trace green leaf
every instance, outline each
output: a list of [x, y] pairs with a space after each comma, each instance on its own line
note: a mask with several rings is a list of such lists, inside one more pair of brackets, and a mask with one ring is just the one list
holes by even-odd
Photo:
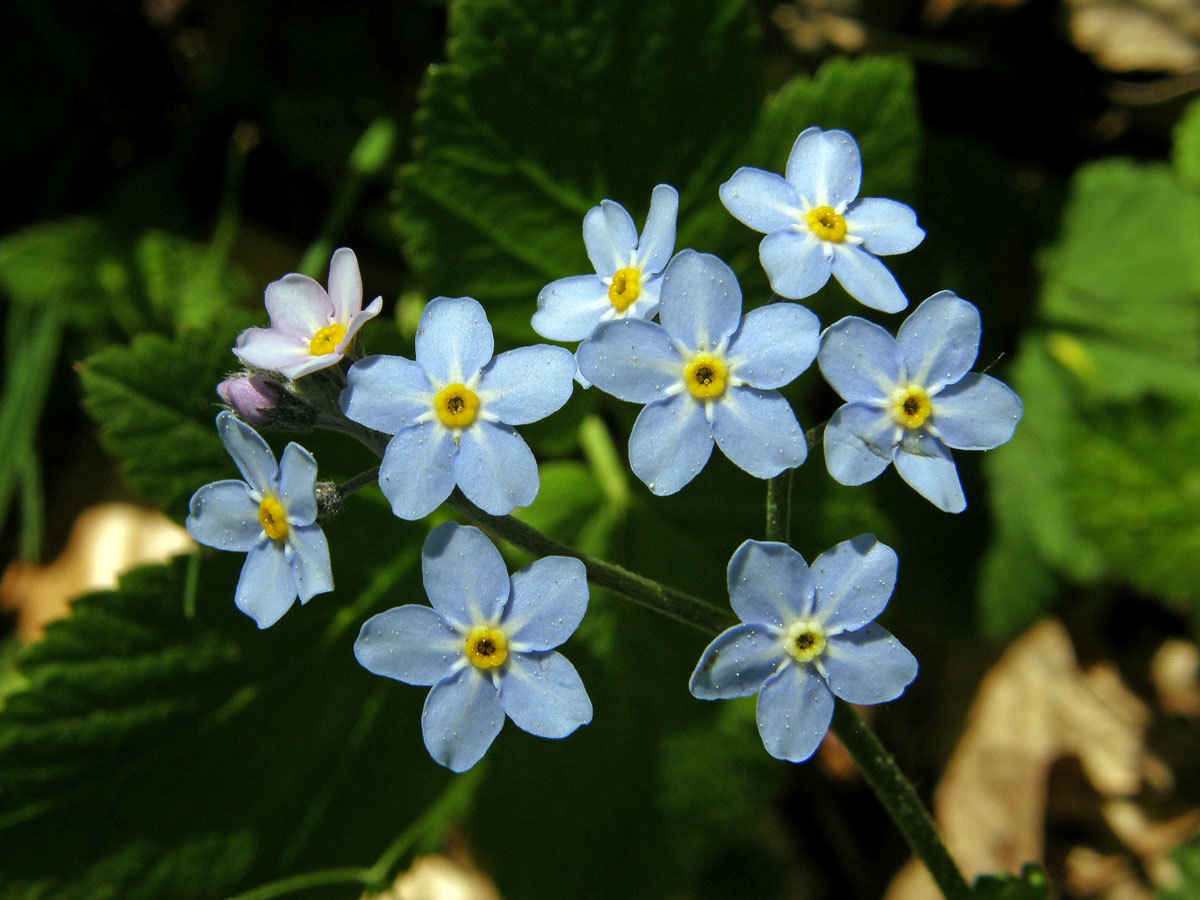
[[[137, 570], [124, 578], [117, 590], [76, 600], [71, 617], [49, 626], [44, 639], [19, 655], [0, 708], [0, 878], [7, 896], [37, 898], [209, 898], [275, 879], [294, 870], [369, 862], [417, 817], [447, 778], [427, 758], [416, 727], [420, 698], [358, 668], [350, 649], [357, 624], [396, 596], [419, 592], [418, 528], [393, 520], [384, 504], [356, 504], [345, 528], [327, 527], [339, 590], [296, 606], [272, 630], [260, 631], [232, 605], [232, 592], [244, 555], [206, 553], [197, 573], [195, 610], [187, 613], [189, 561]], [[386, 526], [396, 542], [363, 542], [362, 537]], [[405, 847], [427, 846], [424, 835], [411, 834]], [[444, 815], [425, 820], [440, 835]]]
[[229, 350], [243, 322], [226, 322], [215, 334], [208, 331], [188, 331], [173, 339], [153, 334], [139, 335], [129, 346], [112, 346], [91, 356], [79, 367], [86, 409], [99, 424], [104, 447], [121, 461], [128, 484], [145, 498], [160, 505], [178, 521], [185, 517], [188, 499], [200, 484], [231, 476], [230, 462], [213, 425], [218, 408], [214, 388], [236, 361]]
[[1179, 870], [1178, 882], [1170, 886], [1160, 887], [1157, 893], [1157, 900], [1192, 900], [1200, 895], [1200, 839], [1193, 839], [1177, 847], [1171, 854], [1171, 858]]
[[32, 306], [44, 306], [53, 300], [62, 303], [67, 321], [74, 327], [103, 327], [115, 316], [133, 317], [125, 326], [131, 330], [142, 327], [142, 317], [131, 304], [128, 272], [122, 262], [123, 250], [119, 241], [99, 220], [92, 218], [74, 218], [58, 222], [36, 224], [0, 239], [0, 285], [15, 302]]
[[140, 237], [134, 250], [138, 273], [141, 277], [143, 293], [155, 319], [163, 323], [170, 323], [179, 328], [205, 328], [220, 320], [237, 299], [251, 294], [251, 282], [243, 273], [226, 269], [223, 259], [215, 256], [212, 248], [191, 242], [161, 231], [149, 231]]
[[525, 335], [537, 292], [553, 279], [590, 270], [581, 238], [582, 216], [604, 196], [619, 200], [637, 219], [645, 214], [654, 184], [672, 182], [688, 197], [727, 176], [727, 158], [747, 129], [760, 98], [750, 23], [742, 0], [677, 0], [649, 5], [632, 0], [545, 2], [537, 0], [469, 0], [453, 5], [447, 63], [432, 69], [422, 92], [414, 162], [402, 171], [402, 197], [396, 220], [411, 259], [425, 277], [429, 293], [470, 294], [486, 304], [521, 301], [520, 315], [513, 314], [511, 326]]
[[1054, 584], [1046, 567], [1077, 581], [1120, 580], [1178, 606], [1194, 598], [1200, 545], [1200, 470], [1195, 463], [1194, 438], [1200, 424], [1200, 241], [1188, 238], [1200, 225], [1200, 206], [1167, 166], [1110, 161], [1087, 166], [1077, 174], [1065, 212], [1060, 240], [1043, 258], [1045, 281], [1038, 313], [1046, 325], [1023, 340], [1011, 382], [1025, 402], [1025, 415], [1011, 444], [990, 454], [986, 462], [994, 495], [998, 537], [985, 562], [981, 592], [983, 618], [990, 631], [1000, 634], [1026, 624], [1051, 598]]

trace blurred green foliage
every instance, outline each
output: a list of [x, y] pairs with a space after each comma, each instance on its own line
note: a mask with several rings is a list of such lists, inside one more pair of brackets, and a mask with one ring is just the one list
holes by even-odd
[[[0, 288], [7, 300], [5, 379], [0, 419], [0, 513], [20, 502], [23, 549], [36, 556], [45, 472], [37, 439], [57, 374], [79, 358], [77, 385], [101, 441], [134, 493], [181, 519], [196, 487], [235, 473], [213, 430], [215, 383], [237, 363], [228, 351], [267, 280], [297, 267], [319, 278], [348, 229], [404, 254], [385, 275], [408, 291], [396, 317], [408, 326], [424, 297], [473, 295], [486, 304], [501, 346], [533, 339], [528, 322], [541, 286], [590, 269], [580, 233], [584, 212], [607, 196], [643, 219], [654, 184], [672, 182], [681, 192], [678, 246], [722, 254], [737, 270], [749, 308], [770, 296], [755, 253], [759, 237], [723, 211], [716, 187], [743, 164], [782, 172], [793, 139], [807, 125], [851, 130], [863, 151], [863, 195], [939, 200], [932, 221], [980, 223], [929, 241], [953, 252], [905, 270], [950, 279], [984, 253], [1012, 253], [1005, 231], [1022, 225], [1015, 209], [989, 211], [976, 196], [1005, 197], [993, 157], [942, 143], [923, 177], [914, 67], [899, 58], [836, 59], [765, 94], [754, 10], [741, 0], [462, 0], [450, 5], [447, 50], [415, 91], [443, 13], [437, 4], [395, 4], [378, 29], [315, 9], [212, 1], [189, 9], [213, 42], [181, 76], [235, 138], [230, 146], [199, 140], [162, 170], [139, 169], [96, 211], [23, 227], [0, 240]], [[241, 556], [208, 552], [129, 574], [117, 590], [87, 597], [38, 644], [0, 656], [0, 896], [18, 898], [202, 898], [310, 885], [309, 896], [348, 897], [461, 827], [475, 857], [508, 897], [781, 896], [799, 871], [811, 897], [874, 896], [907, 849], [885, 825], [861, 839], [862, 820], [882, 816], [866, 792], [830, 782], [816, 766], [784, 767], [761, 752], [752, 703], [697, 704], [686, 680], [707, 638], [594, 590], [588, 617], [566, 649], [592, 694], [596, 720], [564, 742], [538, 740], [508, 726], [478, 772], [454, 778], [431, 762], [420, 741], [421, 691], [367, 675], [350, 653], [356, 629], [372, 612], [423, 599], [417, 558], [427, 525], [396, 520], [374, 491], [359, 492], [327, 527], [337, 586], [263, 633], [231, 604]], [[1049, 207], [1036, 224], [1048, 241], [1032, 327], [1021, 309], [984, 310], [985, 337], [996, 313], [1019, 347], [1005, 377], [1025, 399], [1026, 415], [1012, 444], [987, 456], [984, 481], [971, 454], [958, 454], [972, 509], [957, 521], [938, 514], [889, 473], [861, 489], [832, 484], [818, 449], [795, 476], [792, 542], [808, 557], [868, 529], [901, 552], [901, 584], [885, 620], [921, 657], [924, 677], [880, 726], [902, 737], [895, 755], [912, 759], [936, 742], [922, 717], [972, 664], [972, 577], [978, 575], [978, 616], [988, 634], [1009, 635], [1061, 601], [1060, 583], [1129, 585], [1172, 610], [1194, 615], [1200, 562], [1200, 479], [1193, 439], [1200, 431], [1200, 104], [1181, 123], [1172, 166], [1106, 160], [1075, 174], [1056, 237]], [[555, 537], [718, 603], [725, 600], [725, 563], [743, 539], [762, 537], [764, 486], [719, 457], [679, 495], [655, 499], [626, 470], [623, 444], [636, 409], [580, 390], [561, 413], [524, 431], [542, 460], [540, 497], [517, 516]], [[288, 174], [286, 195], [244, 201], [274, 208], [293, 233], [252, 239], [262, 254], [251, 277], [231, 262], [248, 136], [238, 102], [261, 95], [265, 161]], [[340, 435], [304, 435], [326, 478], [350, 477], [372, 462]], [[980, 900], [1040, 900], [1047, 892], [1040, 870], [978, 880]], [[788, 393], [804, 426], [822, 421], [837, 403], [812, 370]], [[203, 229], [176, 213], [185, 189], [217, 196], [212, 240], [185, 238]], [[379, 317], [363, 336], [372, 349], [407, 353], [413, 331]], [[824, 320], [861, 313], [834, 283], [810, 301]], [[396, 167], [396, 194], [352, 216], [377, 173]], [[199, 153], [226, 158], [194, 183], [182, 177]], [[83, 56], [71, 77], [83, 80], [98, 57]], [[513, 568], [529, 560], [504, 547]]]
[[1025, 416], [1012, 444], [987, 459], [996, 512], [997, 536], [984, 562], [980, 595], [983, 623], [994, 634], [1007, 634], [1027, 624], [1054, 600], [1056, 574], [1078, 582], [1121, 581], [1191, 616], [1200, 631], [1196, 586], [1200, 581], [1200, 460], [1194, 450], [1200, 427], [1200, 189], [1192, 175], [1200, 166], [1200, 106], [1194, 106], [1178, 132], [1175, 167], [1115, 160], [1087, 165], [1075, 176], [1057, 242], [1042, 255], [1043, 287], [1036, 314], [1040, 325], [1023, 335], [1011, 382], [1025, 402]]

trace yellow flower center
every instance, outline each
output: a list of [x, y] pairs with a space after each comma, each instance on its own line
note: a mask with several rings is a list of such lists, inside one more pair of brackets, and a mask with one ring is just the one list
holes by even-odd
[[479, 403], [477, 395], [460, 383], [453, 383], [437, 393], [434, 399], [434, 407], [440, 421], [449, 428], [465, 428], [472, 424], [477, 414]]
[[315, 356], [324, 355], [333, 352], [346, 333], [346, 327], [335, 322], [318, 330], [310, 342], [310, 353]]
[[830, 206], [821, 206], [813, 209], [807, 213], [806, 220], [809, 227], [820, 239], [833, 242], [843, 242], [846, 234], [846, 220]]
[[630, 267], [622, 269], [616, 272], [608, 289], [608, 296], [614, 308], [623, 312], [638, 299], [641, 291], [640, 279], [641, 274], [639, 269]]
[[695, 398], [703, 400], [719, 396], [724, 392], [727, 375], [727, 369], [723, 361], [708, 353], [700, 353], [684, 367], [683, 377], [689, 391]]
[[506, 661], [508, 653], [506, 635], [498, 628], [487, 626], [476, 626], [468, 635], [464, 642], [464, 652], [473, 665], [484, 670], [501, 666]]
[[792, 658], [801, 663], [806, 663], [822, 654], [826, 646], [826, 639], [823, 629], [814, 622], [798, 621], [791, 625], [784, 639], [784, 649]]
[[272, 495], [266, 495], [260, 503], [259, 514], [259, 521], [268, 537], [274, 540], [282, 540], [288, 535], [288, 526], [285, 509], [277, 498]]
[[922, 425], [932, 412], [932, 405], [926, 391], [919, 385], [911, 384], [905, 387], [897, 389], [892, 395], [890, 413], [893, 419], [899, 424], [909, 429], [916, 429]]

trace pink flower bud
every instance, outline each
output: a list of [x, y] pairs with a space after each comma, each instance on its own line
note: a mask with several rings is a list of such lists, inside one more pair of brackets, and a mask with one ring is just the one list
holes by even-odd
[[268, 421], [263, 411], [273, 409], [282, 397], [282, 392], [277, 386], [262, 376], [245, 374], [231, 377], [223, 381], [215, 388], [222, 401], [246, 423], [255, 426], [266, 425]]

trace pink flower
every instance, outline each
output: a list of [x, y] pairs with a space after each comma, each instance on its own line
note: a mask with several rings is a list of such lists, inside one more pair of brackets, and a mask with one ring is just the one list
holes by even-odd
[[362, 310], [362, 281], [356, 257], [350, 248], [341, 248], [334, 253], [330, 267], [328, 292], [313, 279], [301, 274], [289, 274], [269, 285], [265, 292], [265, 303], [272, 325], [268, 328], [250, 328], [240, 334], [233, 353], [247, 366], [280, 373], [290, 379], [296, 379], [336, 364], [348, 352], [361, 325], [378, 314], [382, 307], [382, 297], [377, 297], [366, 310]]

